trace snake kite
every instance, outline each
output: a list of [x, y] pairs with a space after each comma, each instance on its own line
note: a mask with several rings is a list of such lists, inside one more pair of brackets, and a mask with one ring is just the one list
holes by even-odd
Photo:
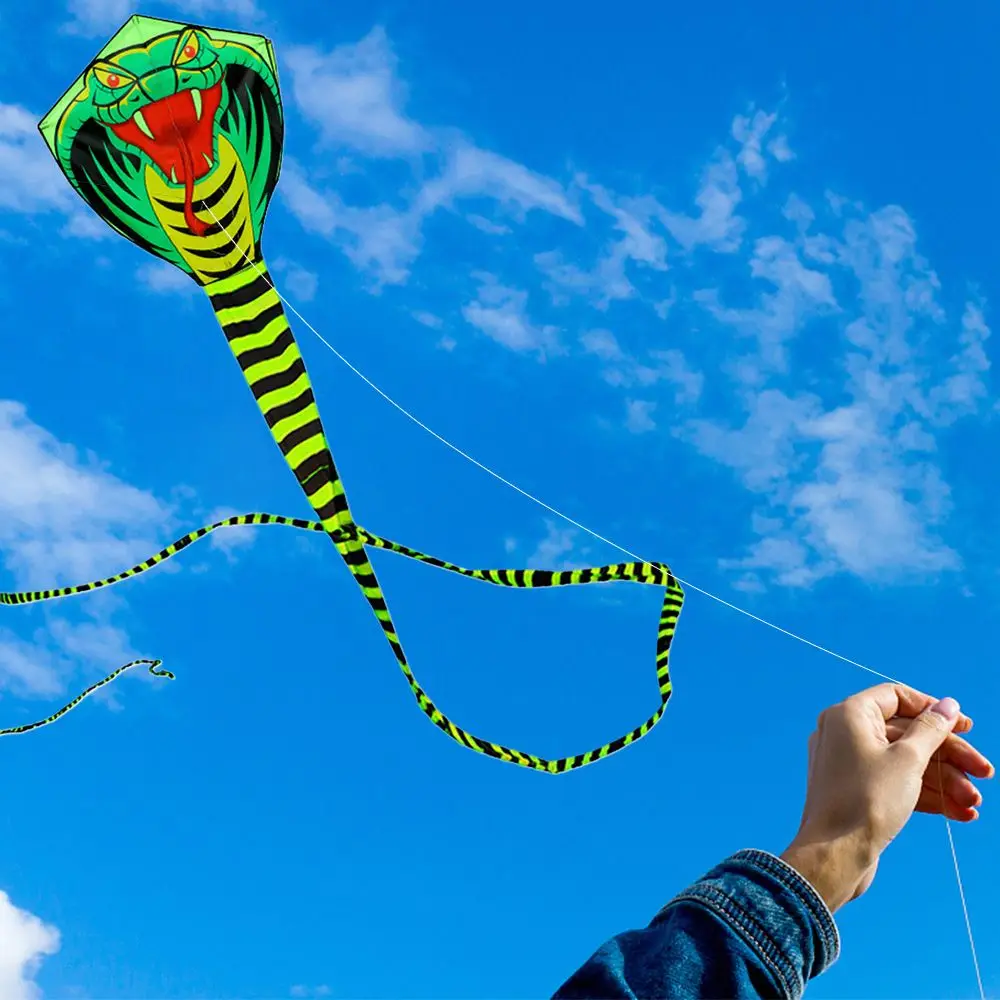
[[[355, 523], [326, 435], [304, 362], [261, 253], [262, 224], [280, 172], [285, 127], [273, 44], [264, 36], [133, 15], [42, 120], [38, 128], [64, 174], [85, 202], [111, 227], [144, 250], [180, 269], [205, 291], [221, 329], [274, 440], [307, 497], [317, 521], [260, 513], [239, 515], [193, 531], [141, 563], [110, 578], [54, 590], [0, 594], [0, 604], [17, 605], [81, 594], [112, 585], [151, 569], [215, 530], [248, 525], [277, 525], [327, 534], [370, 606], [421, 710], [438, 728], [461, 745], [491, 757], [549, 773], [566, 772], [611, 755], [644, 736], [661, 720], [672, 691], [668, 656], [685, 593], [667, 566], [653, 562], [630, 562], [566, 571], [466, 569], [368, 532]], [[660, 700], [652, 716], [631, 731], [585, 754], [549, 760], [476, 737], [445, 717], [422, 689], [409, 665], [368, 554], [368, 548], [381, 549], [497, 586], [529, 588], [626, 581], [665, 587], [656, 645], [656, 671]], [[0, 735], [20, 734], [52, 723], [129, 668], [145, 664], [153, 675], [173, 679], [158, 660], [136, 660], [117, 669], [45, 720], [1, 730]]]

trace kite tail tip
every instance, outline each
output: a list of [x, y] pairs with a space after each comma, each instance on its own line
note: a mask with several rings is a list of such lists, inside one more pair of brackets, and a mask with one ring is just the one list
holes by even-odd
[[136, 661], [136, 663], [143, 663], [148, 664], [148, 671], [151, 675], [171, 680], [176, 680], [176, 675], [168, 669], [162, 667], [163, 660], [158, 659], [152, 660], [144, 660]]
[[97, 690], [113, 681], [128, 670], [140, 665], [146, 665], [151, 675], [171, 680], [175, 679], [174, 673], [162, 666], [163, 660], [140, 658], [123, 665], [93, 684], [56, 712], [42, 720], [18, 726], [0, 729], [0, 736], [21, 735], [50, 725], [57, 721], [80, 704]]

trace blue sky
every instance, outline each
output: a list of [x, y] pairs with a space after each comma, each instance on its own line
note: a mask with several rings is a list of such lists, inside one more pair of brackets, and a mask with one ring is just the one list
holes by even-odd
[[[325, 337], [392, 397], [462, 449], [588, 526], [742, 608], [936, 695], [954, 694], [977, 722], [976, 743], [996, 759], [996, 494], [997, 404], [989, 363], [998, 134], [982, 126], [996, 82], [988, 46], [1000, 17], [986, 2], [941, 15], [904, 5], [845, 3], [826, 14], [797, 5], [526, 4], [334, 5], [320, 18], [301, 0], [180, 0], [139, 6], [142, 12], [265, 31], [277, 44], [288, 126], [285, 168], [267, 223], [265, 250], [280, 287]], [[90, 599], [5, 611], [0, 622], [3, 725], [31, 720], [133, 655], [161, 656], [178, 681], [156, 684], [132, 675], [52, 728], [3, 744], [2, 980], [5, 997], [535, 997], [547, 995], [609, 935], [644, 924], [675, 891], [741, 846], [782, 850], [798, 824], [807, 738], [818, 711], [874, 679], [692, 592], [674, 646], [675, 697], [660, 728], [626, 753], [562, 778], [529, 773], [462, 751], [420, 715], [354, 585], [324, 539], [273, 528], [206, 541], [164, 569]], [[34, 124], [133, 6], [120, 0], [73, 0], [42, 17], [6, 2], [0, 39], [0, 217], [5, 273], [0, 394], [0, 588], [33, 588], [109, 575], [225, 510], [308, 514], [198, 290], [95, 223], [49, 161]], [[626, 586], [541, 593], [502, 592], [384, 556], [376, 564], [418, 677], [444, 710], [475, 733], [548, 756], [579, 752], [634, 726], [656, 703], [652, 656], [659, 593]], [[356, 516], [369, 529], [466, 565], [597, 565], [619, 555], [501, 485], [407, 422], [300, 325], [296, 327]], [[977, 990], [943, 823], [919, 816], [887, 854], [871, 893], [842, 912], [843, 958], [809, 993], [816, 997], [969, 997]], [[988, 798], [978, 824], [954, 831], [988, 994], [999, 992], [996, 821]]]

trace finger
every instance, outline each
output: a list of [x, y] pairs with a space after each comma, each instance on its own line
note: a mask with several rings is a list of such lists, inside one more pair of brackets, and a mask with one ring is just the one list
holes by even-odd
[[898, 715], [908, 718], [914, 718], [935, 702], [935, 698], [902, 684], [888, 682], [874, 686], [848, 698], [846, 702], [865, 706], [872, 705], [880, 711], [883, 720], [887, 721]]
[[915, 753], [918, 761], [922, 762], [924, 770], [934, 754], [942, 746], [957, 721], [959, 713], [959, 704], [953, 698], [945, 698], [920, 712], [909, 728], [887, 751], [898, 759], [906, 759], [912, 762], [910, 755]]
[[923, 778], [922, 787], [940, 796], [941, 794], [963, 807], [976, 807], [982, 804], [982, 794], [963, 772], [950, 765], [932, 762], [928, 767]]
[[[972, 719], [960, 713], [953, 732], [957, 734], [963, 734], [969, 732], [973, 725]], [[894, 725], [898, 726], [911, 724], [914, 720], [911, 718], [901, 716], [897, 716], [886, 722], [886, 726]]]
[[[885, 720], [898, 716], [914, 718], [936, 701], [934, 697], [911, 687], [894, 682], [886, 682], [861, 691], [848, 698], [845, 703], [875, 703]], [[953, 731], [964, 732], [971, 730], [973, 723], [971, 718], [961, 713]]]
[[985, 779], [992, 778], [995, 773], [995, 769], [991, 761], [965, 740], [958, 736], [950, 735], [935, 756], [944, 763], [949, 764], [973, 777]]
[[[973, 777], [985, 779], [994, 777], [995, 769], [991, 761], [965, 740], [952, 732], [931, 759], [948, 763]], [[913, 720], [896, 718], [886, 723], [886, 734], [890, 743], [894, 743], [914, 724]]]
[[943, 799], [939, 792], [928, 789], [922, 789], [914, 811], [932, 815], [943, 815], [947, 818], [959, 822], [970, 822], [979, 818], [978, 808], [960, 805], [946, 796]]

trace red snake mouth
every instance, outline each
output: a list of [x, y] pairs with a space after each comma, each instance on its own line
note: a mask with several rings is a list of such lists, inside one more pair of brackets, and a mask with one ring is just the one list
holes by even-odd
[[169, 181], [184, 186], [184, 214], [187, 225], [198, 236], [203, 235], [209, 226], [195, 216], [193, 206], [194, 183], [213, 169], [213, 134], [215, 115], [221, 102], [222, 88], [220, 83], [203, 90], [187, 89], [154, 102], [135, 112], [126, 123], [110, 126], [116, 136], [147, 154]]

